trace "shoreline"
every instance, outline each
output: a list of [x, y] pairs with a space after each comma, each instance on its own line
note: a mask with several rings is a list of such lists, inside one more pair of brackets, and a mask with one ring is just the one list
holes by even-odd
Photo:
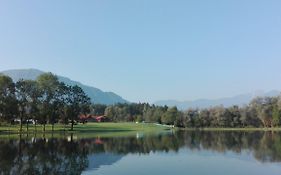
[[159, 124], [151, 123], [143, 123], [123, 122], [117, 123], [108, 122], [104, 123], [93, 123], [81, 124], [75, 125], [73, 131], [70, 130], [70, 125], [55, 124], [53, 132], [52, 129], [52, 125], [48, 124], [46, 126], [46, 132], [43, 131], [43, 125], [37, 125], [36, 131], [34, 125], [30, 124], [28, 132], [26, 129], [26, 125], [23, 125], [23, 129], [20, 133], [20, 125], [10, 125], [0, 126], [0, 135], [21, 134], [72, 134], [70, 133], [77, 134], [86, 134], [109, 133], [113, 133], [146, 132], [155, 132], [171, 130], [188, 131], [281, 131], [281, 127], [275, 128], [236, 128], [186, 128], [172, 127]]
[[187, 130], [197, 131], [195, 130], [202, 131], [281, 131], [281, 128], [277, 127], [279, 128], [179, 128], [177, 129], [182, 130], [185, 131], [183, 130], [189, 131]]
[[20, 131], [20, 125], [10, 125], [0, 126], [0, 135], [7, 134], [24, 134], [35, 133], [42, 134], [47, 133], [45, 134], [60, 133], [99, 133], [120, 132], [147, 132], [162, 131], [169, 130], [170, 128], [162, 126], [157, 126], [153, 124], [147, 123], [140, 123], [126, 122], [114, 123], [110, 122], [106, 123], [90, 123], [74, 125], [74, 129], [72, 132], [70, 125], [55, 124], [54, 126], [54, 130], [52, 130], [52, 125], [48, 124], [46, 125], [46, 129], [44, 133], [43, 129], [43, 125], [37, 125], [35, 130], [35, 126], [31, 124], [29, 125], [29, 129], [27, 132], [26, 125], [23, 125], [21, 133]]

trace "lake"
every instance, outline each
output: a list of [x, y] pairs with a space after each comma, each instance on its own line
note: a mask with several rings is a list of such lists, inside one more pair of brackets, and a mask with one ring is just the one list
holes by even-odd
[[253, 132], [227, 131], [180, 131], [176, 132], [168, 131], [163, 133], [151, 134], [136, 133], [124, 136], [112, 136], [100, 137], [95, 134], [94, 137], [79, 135], [72, 135], [50, 138], [27, 136], [21, 136], [1, 137], [0, 142], [0, 174], [73, 174], [96, 175], [162, 175], [167, 174], [184, 175], [188, 174], [197, 175], [248, 175], [252, 174], [259, 175], [281, 175], [281, 132], [265, 132], [257, 131]]

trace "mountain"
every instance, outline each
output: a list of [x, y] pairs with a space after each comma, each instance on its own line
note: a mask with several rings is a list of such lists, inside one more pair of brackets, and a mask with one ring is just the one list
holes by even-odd
[[251, 93], [239, 95], [232, 97], [223, 98], [211, 100], [212, 99], [202, 99], [191, 101], [187, 101], [167, 100], [163, 100], [155, 102], [154, 104], [164, 106], [162, 105], [172, 106], [176, 106], [180, 109], [185, 110], [189, 108], [206, 108], [214, 106], [222, 105], [226, 107], [231, 107], [229, 106], [235, 105], [242, 106], [248, 104], [254, 97], [261, 96], [278, 96], [280, 93], [280, 91], [272, 90], [274, 91], [266, 92], [267, 93], [260, 92], [255, 94], [251, 94]]
[[[98, 104], [106, 104], [108, 105], [118, 103], [127, 103], [128, 101], [124, 99], [120, 96], [112, 92], [104, 92], [101, 90], [97, 88], [85, 85], [81, 83], [62, 76], [58, 76], [59, 81], [66, 83], [64, 84], [73, 85], [77, 85], [81, 87], [87, 95], [91, 98], [93, 103]], [[20, 79], [24, 79], [35, 80], [37, 77], [45, 72], [35, 69], [18, 69], [16, 70], [9, 70], [0, 72], [1, 73], [11, 77], [15, 82], [19, 80]]]

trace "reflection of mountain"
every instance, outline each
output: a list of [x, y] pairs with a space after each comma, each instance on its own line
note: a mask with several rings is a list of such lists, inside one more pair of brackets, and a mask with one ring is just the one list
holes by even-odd
[[242, 106], [249, 103], [254, 97], [260, 96], [264, 97], [265, 96], [270, 96], [270, 97], [274, 96], [278, 96], [280, 93], [279, 91], [275, 90], [267, 92], [260, 92], [256, 94], [249, 93], [247, 94], [243, 94], [231, 97], [216, 99], [202, 99], [191, 101], [187, 101], [167, 100], [163, 100], [155, 102], [156, 106], [157, 105], [165, 106], [163, 105], [172, 106], [176, 106], [180, 109], [185, 110], [189, 108], [207, 108], [209, 107], [222, 105], [226, 107], [231, 107], [229, 106], [237, 105]]
[[86, 169], [87, 171], [94, 170], [95, 170], [101, 167], [102, 166], [107, 165], [111, 165], [119, 161], [124, 156], [121, 154], [105, 153], [97, 153], [99, 154], [94, 154], [88, 155], [89, 164], [87, 169]]

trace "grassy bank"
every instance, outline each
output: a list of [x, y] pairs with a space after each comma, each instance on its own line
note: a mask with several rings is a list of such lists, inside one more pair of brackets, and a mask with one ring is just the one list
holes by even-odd
[[[71, 131], [71, 129], [70, 125], [55, 124], [54, 129], [54, 133], [59, 133], [63, 132], [72, 133], [95, 133], [118, 132], [151, 132], [169, 130], [173, 128], [171, 128], [163, 125], [159, 125], [147, 123], [135, 123], [125, 122], [122, 122], [118, 123], [91, 123], [74, 125], [74, 131]], [[176, 128], [174, 129], [187, 130], [194, 130], [215, 131], [281, 131], [281, 128]], [[0, 125], [0, 134], [9, 133], [20, 133], [20, 125]], [[38, 125], [35, 129], [35, 125], [29, 125], [29, 128], [27, 132], [26, 125], [23, 125], [23, 128], [22, 133], [35, 133], [33, 132], [39, 133], [43, 133], [43, 125]], [[46, 125], [46, 128], [45, 133], [52, 133], [52, 125]]]
[[28, 133], [24, 124], [23, 129], [20, 135], [20, 125], [0, 125], [0, 139], [7, 138], [18, 138], [19, 136], [23, 138], [33, 138], [31, 137], [40, 138], [63, 138], [67, 137], [72, 134], [76, 137], [79, 138], [107, 137], [115, 137], [134, 136], [146, 134], [157, 134], [162, 133], [165, 131], [177, 130], [208, 131], [281, 131], [281, 128], [172, 128], [160, 125], [151, 124], [145, 123], [130, 123], [95, 123], [79, 124], [74, 126], [74, 131], [69, 130], [71, 129], [70, 125], [64, 126], [66, 125], [56, 124], [54, 128], [54, 132], [52, 132], [52, 125], [46, 125], [46, 130], [47, 131], [43, 132], [43, 126], [38, 124], [36, 130], [34, 125], [29, 125]]
[[[70, 132], [77, 133], [90, 132], [88, 133], [97, 132], [127, 132], [136, 131], [151, 132], [171, 129], [171, 128], [163, 125], [159, 125], [148, 123], [137, 123], [125, 122], [122, 122], [118, 123], [90, 123], [74, 125], [74, 131], [71, 131], [71, 127], [70, 125], [66, 125], [58, 124], [54, 125], [54, 132], [58, 133], [61, 132]], [[280, 126], [279, 128], [178, 128], [176, 129], [185, 130], [194, 130], [217, 131], [281, 131], [281, 130]], [[20, 125], [0, 125], [0, 133], [19, 133], [20, 131]], [[43, 131], [43, 125], [39, 125], [35, 126], [30, 124], [29, 127], [28, 132], [26, 126], [27, 125], [23, 125], [23, 133], [32, 132], [42, 133]], [[49, 125], [46, 125], [46, 133], [51, 133], [52, 131], [52, 125], [47, 124]]]
[[[85, 124], [79, 124], [74, 126], [74, 131], [70, 131], [70, 125], [66, 125], [56, 124], [54, 127], [54, 133], [59, 133], [63, 132], [72, 133], [95, 133], [116, 132], [141, 132], [139, 131], [146, 132], [150, 132], [161, 131], [169, 129], [169, 128], [162, 126], [158, 126], [154, 124], [138, 123], [89, 123]], [[16, 133], [20, 133], [20, 125], [3, 125], [1, 126], [0, 127], [0, 133], [3, 134]], [[23, 128], [22, 133], [43, 133], [43, 125], [37, 125], [35, 129], [35, 125], [29, 125], [29, 127], [28, 132], [25, 125], [23, 125]], [[45, 133], [52, 133], [52, 125], [46, 125], [46, 128]]]

